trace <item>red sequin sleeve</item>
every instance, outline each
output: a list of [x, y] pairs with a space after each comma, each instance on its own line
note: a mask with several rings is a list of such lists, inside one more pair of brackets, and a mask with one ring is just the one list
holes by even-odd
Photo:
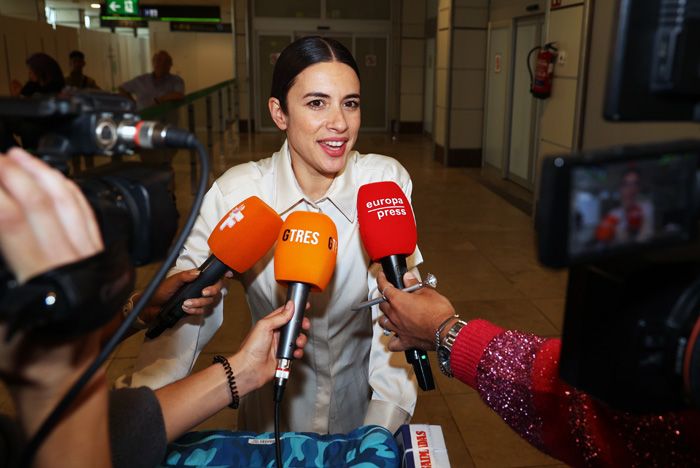
[[538, 449], [573, 466], [700, 466], [700, 412], [667, 413], [662, 415], [634, 415], [612, 410], [564, 383], [557, 377], [561, 341], [503, 329], [486, 320], [471, 320], [461, 331], [453, 347], [451, 365], [455, 377], [476, 389], [485, 403], [498, 414], [512, 429]]

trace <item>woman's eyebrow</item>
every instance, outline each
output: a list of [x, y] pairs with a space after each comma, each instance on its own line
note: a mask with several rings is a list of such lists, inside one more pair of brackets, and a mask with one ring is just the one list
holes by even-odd
[[330, 98], [330, 96], [324, 93], [318, 92], [312, 92], [305, 94], [302, 99], [305, 99], [309, 97], [326, 98]]
[[[330, 95], [320, 92], [309, 92], [302, 97], [302, 99], [305, 99], [311, 97], [330, 99]], [[359, 99], [361, 94], [355, 93], [344, 96], [343, 100], [350, 99]]]

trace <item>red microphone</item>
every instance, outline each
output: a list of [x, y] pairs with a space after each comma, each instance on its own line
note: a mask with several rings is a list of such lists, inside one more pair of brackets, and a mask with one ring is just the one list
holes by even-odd
[[635, 203], [626, 210], [627, 227], [629, 234], [634, 236], [638, 235], [641, 228], [643, 224], [644, 219], [644, 215], [640, 205]]
[[[399, 289], [404, 289], [403, 275], [407, 272], [406, 258], [416, 250], [417, 233], [414, 215], [410, 203], [400, 187], [394, 182], [386, 181], [368, 184], [361, 186], [358, 193], [357, 206], [360, 234], [365, 248], [372, 260], [380, 263], [389, 282]], [[420, 388], [424, 390], [433, 390], [435, 386], [426, 351], [411, 349], [405, 352], [407, 361], [412, 364]]]
[[146, 333], [147, 338], [155, 338], [168, 328], [173, 326], [185, 315], [181, 304], [188, 299], [199, 297], [203, 288], [216, 282], [230, 269], [242, 273], [249, 269], [266, 254], [276, 241], [282, 224], [280, 216], [259, 198], [252, 196], [237, 205], [222, 218], [212, 232], [208, 240], [208, 244], [212, 252], [208, 259], [199, 267], [200, 273], [196, 279], [180, 288], [161, 309], [154, 324]]

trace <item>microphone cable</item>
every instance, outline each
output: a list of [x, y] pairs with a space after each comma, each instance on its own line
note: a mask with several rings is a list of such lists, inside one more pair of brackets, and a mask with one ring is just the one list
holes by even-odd
[[22, 454], [19, 466], [30, 467], [33, 460], [40, 446], [60, 421], [65, 412], [76, 399], [80, 393], [121, 341], [123, 337], [129, 330], [131, 326], [153, 295], [177, 257], [189, 234], [197, 218], [208, 185], [209, 169], [209, 161], [205, 147], [197, 140], [196, 136], [184, 130], [175, 128], [168, 128], [168, 146], [186, 149], [194, 149], [198, 154], [200, 165], [200, 175], [196, 194], [186, 222], [174, 245], [161, 266], [145, 289], [142, 296], [127, 317], [91, 364], [71, 387], [42, 424], [26, 446]]
[[[281, 440], [280, 421], [281, 401], [282, 401], [287, 381], [287, 377], [277, 377], [275, 381], [273, 389], [274, 411], [274, 427], [275, 449], [276, 466], [279, 468], [283, 468], [282, 459]], [[281, 366], [278, 362], [278, 368]], [[287, 366], [287, 373], [289, 369]]]
[[280, 413], [281, 401], [275, 398], [274, 409], [274, 426], [275, 446], [275, 450], [276, 464], [278, 468], [282, 468], [283, 466], [282, 462], [281, 447], [280, 424]]

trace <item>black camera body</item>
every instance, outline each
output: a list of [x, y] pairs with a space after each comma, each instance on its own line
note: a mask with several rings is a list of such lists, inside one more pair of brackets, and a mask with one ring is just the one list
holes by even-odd
[[565, 381], [618, 409], [640, 413], [674, 411], [700, 406], [700, 342], [696, 339], [700, 324], [700, 265], [696, 262], [641, 262], [632, 260], [606, 264], [575, 266], [570, 271], [560, 361], [560, 375]]
[[[5, 269], [0, 268], [0, 320], [11, 322], [13, 329], [36, 327], [49, 327], [54, 330], [71, 330], [78, 335], [111, 319], [117, 307], [125, 303], [134, 286], [134, 266], [144, 265], [164, 258], [178, 228], [178, 213], [172, 188], [174, 175], [171, 168], [134, 162], [113, 162], [76, 175], [76, 181], [95, 213], [105, 243], [105, 255], [98, 255], [79, 269], [69, 267], [59, 268], [23, 286], [17, 286]], [[166, 131], [160, 124], [140, 121], [132, 101], [119, 95], [91, 92], [69, 96], [37, 99], [0, 98], [0, 122], [7, 135], [19, 136], [24, 146], [51, 165], [66, 172], [68, 160], [77, 155], [99, 155], [116, 156], [132, 153], [136, 147], [153, 147], [161, 142]], [[45, 306], [47, 294], [55, 296], [50, 305]], [[93, 278], [99, 278], [103, 285], [93, 284]], [[31, 296], [24, 300], [18, 300], [23, 296]]]
[[[700, 216], [700, 140], [617, 147], [543, 159], [536, 216], [537, 245], [540, 262], [554, 268], [570, 267], [559, 370], [565, 381], [617, 409], [643, 413], [700, 408], [700, 243], [697, 235]], [[617, 35], [610, 59], [604, 114], [609, 121], [700, 121], [699, 50], [696, 46], [700, 20], [700, 0], [618, 0]]]
[[662, 412], [700, 406], [700, 245], [698, 238], [700, 195], [700, 141], [678, 141], [663, 144], [623, 146], [571, 155], [551, 157], [543, 161], [540, 196], [537, 208], [536, 225], [539, 259], [544, 265], [556, 268], [570, 267], [569, 274], [559, 373], [566, 382], [618, 409], [635, 412]]

